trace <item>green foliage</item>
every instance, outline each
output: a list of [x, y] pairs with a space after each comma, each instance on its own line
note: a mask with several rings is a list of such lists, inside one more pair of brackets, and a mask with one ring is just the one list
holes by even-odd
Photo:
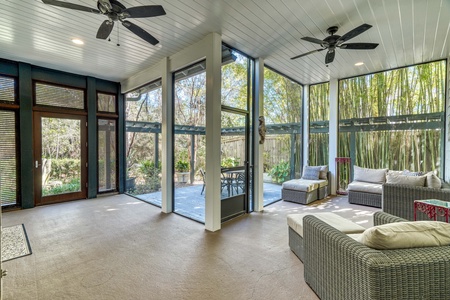
[[179, 160], [179, 162], [178, 160], [175, 166], [175, 170], [178, 172], [188, 172], [189, 170], [189, 164], [188, 162], [183, 160]]
[[143, 160], [140, 165], [139, 170], [144, 180], [144, 184], [138, 184], [135, 188], [134, 193], [138, 192], [140, 194], [148, 193], [158, 191], [161, 186], [161, 181], [159, 175], [161, 172], [161, 166], [160, 162], [156, 167], [154, 162], [149, 160]]
[[49, 188], [47, 188], [43, 189], [42, 194], [44, 196], [61, 194], [65, 193], [76, 192], [81, 190], [80, 180], [75, 178], [73, 178], [70, 182], [60, 185]]
[[140, 165], [139, 170], [143, 175], [147, 177], [151, 177], [158, 176], [161, 171], [161, 165], [160, 161], [156, 167], [155, 164], [153, 161], [147, 160], [143, 160]]
[[301, 85], [292, 81], [284, 76], [265, 67], [264, 72], [264, 112], [266, 124], [297, 123], [301, 122], [302, 100], [302, 92], [303, 90]]
[[239, 166], [240, 158], [230, 157], [226, 157], [222, 159], [221, 164], [222, 167], [226, 167], [226, 168], [230, 167], [234, 167]]
[[282, 183], [288, 179], [289, 179], [290, 175], [290, 167], [289, 162], [286, 162], [282, 161], [282, 162], [272, 168], [269, 172], [269, 174], [272, 178], [272, 180], [278, 183]]
[[80, 160], [78, 159], [73, 159], [66, 158], [62, 159], [51, 159], [51, 168], [50, 177], [49, 181], [56, 180], [62, 181], [64, 183], [68, 183], [75, 179], [75, 180], [79, 180], [80, 176], [81, 169]]
[[[372, 117], [395, 116], [443, 112], [445, 100], [445, 61], [439, 61], [363, 76], [356, 77], [339, 81], [339, 120]], [[395, 170], [408, 169], [414, 171], [421, 171], [438, 170], [441, 164], [440, 155], [441, 134], [440, 130], [425, 130], [408, 129], [404, 130], [357, 132], [352, 136], [348, 133], [341, 132], [339, 136], [339, 156], [351, 156], [350, 149], [355, 149], [353, 164], [369, 168], [387, 168]], [[355, 142], [351, 145], [351, 141]]]

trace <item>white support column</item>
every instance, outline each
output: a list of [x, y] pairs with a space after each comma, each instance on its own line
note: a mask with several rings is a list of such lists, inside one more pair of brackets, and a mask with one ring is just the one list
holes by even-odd
[[206, 173], [205, 210], [205, 228], [210, 231], [218, 231], [221, 227], [221, 185], [220, 183], [221, 169], [221, 78], [222, 41], [220, 34], [212, 33], [206, 37], [207, 41], [206, 60]]
[[173, 167], [173, 160], [172, 156], [173, 142], [172, 136], [173, 128], [173, 116], [172, 112], [173, 108], [173, 102], [172, 98], [173, 84], [172, 75], [170, 71], [170, 66], [169, 59], [167, 56], [162, 62], [162, 128], [162, 186], [162, 212], [169, 213], [173, 211], [173, 205], [172, 201], [173, 197], [173, 177], [172, 173]]
[[329, 161], [328, 163], [331, 174], [331, 194], [336, 195], [336, 180], [335, 159], [338, 155], [338, 118], [339, 120], [338, 111], [338, 79], [330, 79], [329, 86], [329, 103], [330, 107], [329, 128]]
[[450, 56], [447, 60], [447, 89], [446, 96], [445, 115], [446, 118], [445, 123], [445, 128], [442, 130], [445, 130], [445, 142], [441, 144], [445, 145], [445, 149], [440, 150], [445, 151], [444, 162], [443, 161], [444, 165], [445, 175], [444, 173], [445, 178], [444, 178], [446, 182], [450, 182]]
[[[303, 126], [303, 132], [302, 130], [303, 136], [303, 166], [309, 165], [309, 144], [310, 146], [309, 139], [309, 90], [310, 86], [308, 85], [304, 85], [303, 90], [303, 116], [302, 120]], [[301, 172], [303, 171], [302, 169]]]
[[[255, 142], [254, 144], [255, 146], [253, 153], [254, 157], [254, 168], [253, 172], [254, 190], [253, 196], [254, 198], [254, 211], [258, 212], [263, 211], [263, 199], [264, 201], [263, 191], [264, 187], [263, 186], [263, 159], [264, 145], [259, 143], [260, 137], [258, 127], [253, 132], [253, 138]], [[264, 61], [261, 57], [255, 60], [255, 103], [256, 101], [255, 110], [253, 114], [255, 119], [254, 124], [259, 124], [258, 121], [259, 116], [264, 116]]]

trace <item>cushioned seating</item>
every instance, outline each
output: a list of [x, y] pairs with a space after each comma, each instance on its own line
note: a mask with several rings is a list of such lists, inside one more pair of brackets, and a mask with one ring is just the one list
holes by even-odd
[[329, 194], [330, 173], [327, 166], [317, 166], [313, 167], [305, 166], [303, 170], [303, 175], [301, 179], [293, 179], [283, 183], [281, 192], [283, 200], [303, 204], [308, 204], [316, 200], [325, 198]]
[[[389, 250], [378, 250], [368, 247], [331, 226], [313, 215], [308, 215], [303, 219], [304, 263], [304, 280], [314, 291], [320, 299], [327, 300], [368, 299], [450, 299], [450, 246], [436, 246]], [[405, 222], [406, 220], [381, 212], [375, 212], [374, 217], [374, 225], [380, 225], [393, 222]]]
[[328, 185], [328, 181], [326, 180], [315, 180], [297, 179], [294, 179], [287, 181], [282, 184], [282, 188], [293, 190], [308, 192], [318, 189], [319, 187], [323, 187]]
[[362, 168], [354, 165], [354, 175], [353, 182], [348, 185], [348, 197], [349, 203], [354, 204], [364, 205], [376, 207], [381, 208], [382, 184], [386, 182], [386, 175], [389, 169], [376, 169]]
[[381, 185], [377, 183], [359, 182], [355, 181], [348, 185], [348, 190], [350, 191], [365, 192], [367, 193], [382, 194], [382, 185]]
[[314, 215], [319, 219], [325, 222], [331, 226], [342, 232], [351, 234], [356, 233], [362, 233], [365, 229], [365, 228], [351, 221], [331, 212], [323, 212], [321, 213], [313, 213], [291, 214], [287, 215], [287, 222], [289, 230], [289, 245], [292, 251], [303, 261], [303, 218], [307, 215]]

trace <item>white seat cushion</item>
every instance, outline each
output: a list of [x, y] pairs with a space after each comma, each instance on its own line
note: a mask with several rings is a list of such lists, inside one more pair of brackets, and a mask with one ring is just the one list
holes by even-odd
[[365, 228], [351, 221], [331, 212], [324, 212], [320, 213], [311, 213], [295, 214], [291, 214], [287, 215], [287, 220], [288, 226], [298, 233], [303, 238], [303, 218], [307, 215], [312, 215], [325, 222], [331, 226], [335, 228], [344, 233], [360, 233], [364, 232]]
[[285, 189], [301, 191], [308, 192], [318, 189], [319, 187], [323, 187], [328, 185], [328, 181], [326, 180], [314, 180], [298, 179], [295, 179], [284, 182], [282, 185], [282, 188]]
[[382, 184], [378, 184], [365, 182], [363, 182], [354, 181], [348, 185], [348, 189], [349, 191], [353, 191], [371, 193], [378, 194], [382, 194]]

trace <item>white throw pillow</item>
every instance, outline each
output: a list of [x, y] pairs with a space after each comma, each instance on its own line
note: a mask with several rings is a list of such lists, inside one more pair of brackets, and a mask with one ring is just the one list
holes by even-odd
[[369, 247], [376, 249], [395, 249], [439, 246], [446, 246], [450, 245], [450, 224], [444, 222], [434, 221], [418, 221], [414, 222], [402, 222], [386, 224], [372, 227], [364, 231], [360, 238], [361, 243]]
[[435, 173], [431, 171], [426, 174], [425, 173], [426, 179], [426, 187], [438, 189], [440, 189], [442, 184], [440, 179], [434, 174]]
[[403, 171], [395, 170], [389, 170], [387, 174], [389, 175], [390, 174], [399, 175], [403, 175]]
[[368, 182], [373, 183], [381, 183], [381, 184], [386, 182], [386, 176], [388, 169], [376, 169], [362, 168], [355, 165], [354, 168], [354, 181]]
[[387, 183], [403, 185], [415, 186], [419, 186], [421, 187], [425, 186], [425, 184], [426, 176], [411, 176], [392, 174], [388, 173], [386, 179], [387, 177]]
[[323, 179], [327, 180], [328, 179], [327, 177], [328, 169], [328, 165], [322, 165], [324, 166], [320, 166], [320, 168], [319, 179]]

